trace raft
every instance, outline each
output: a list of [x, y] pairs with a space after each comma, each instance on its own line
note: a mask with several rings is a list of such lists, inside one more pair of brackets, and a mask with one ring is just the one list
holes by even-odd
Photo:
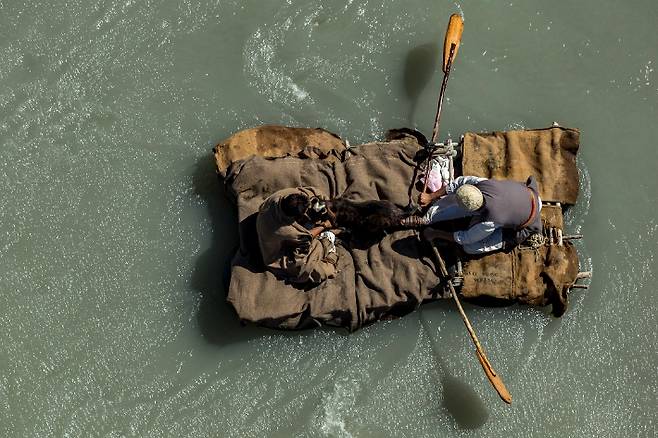
[[420, 132], [406, 129], [388, 131], [385, 140], [353, 146], [327, 130], [278, 126], [263, 126], [238, 132], [213, 148], [217, 170], [229, 199], [237, 206], [239, 229], [239, 247], [232, 259], [227, 301], [235, 310], [240, 321], [277, 329], [295, 330], [324, 326], [344, 327], [353, 331], [377, 321], [401, 317], [417, 309], [422, 304], [450, 297], [445, 285], [450, 281], [464, 300], [487, 306], [519, 304], [534, 306], [552, 306], [553, 315], [560, 317], [567, 309], [569, 292], [585, 274], [579, 272], [578, 255], [571, 236], [564, 234], [563, 211], [577, 202], [579, 181], [576, 158], [579, 147], [579, 130], [556, 126], [540, 129], [464, 134], [457, 144], [440, 144], [440, 151], [453, 159], [455, 175], [469, 175], [525, 182], [529, 175], [535, 175], [543, 204], [541, 215], [545, 238], [539, 247], [518, 246], [513, 249], [475, 257], [463, 254], [452, 244], [437, 247], [450, 266], [451, 278], [442, 278], [432, 248], [413, 230], [400, 230], [365, 240], [349, 236], [337, 241], [338, 275], [312, 288], [286, 283], [265, 269], [260, 253], [255, 223], [259, 207], [268, 196], [281, 189], [305, 186], [316, 187], [331, 198], [340, 196], [358, 201], [387, 200], [402, 208], [418, 198], [420, 188], [413, 184], [426, 156], [426, 141]]

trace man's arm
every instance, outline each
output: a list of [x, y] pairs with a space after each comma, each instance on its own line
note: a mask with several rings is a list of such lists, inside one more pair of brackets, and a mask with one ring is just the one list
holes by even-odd
[[325, 220], [319, 225], [309, 230], [310, 235], [311, 234], [312, 238], [317, 238], [323, 231], [328, 230], [332, 228], [332, 224], [329, 220]]
[[460, 176], [446, 186], [445, 187], [445, 193], [448, 194], [453, 193], [458, 188], [463, 185], [467, 184], [474, 185], [478, 183], [487, 179], [488, 178], [484, 178], [473, 176]]
[[432, 203], [447, 194], [453, 193], [456, 189], [462, 185], [467, 184], [473, 185], [485, 180], [487, 179], [474, 176], [460, 176], [453, 181], [434, 192], [430, 193], [421, 193], [419, 197], [419, 203], [422, 208]]
[[425, 207], [446, 194], [446, 186], [442, 186], [439, 190], [431, 193], [426, 193], [424, 192], [420, 194], [419, 199], [419, 203], [421, 207]]

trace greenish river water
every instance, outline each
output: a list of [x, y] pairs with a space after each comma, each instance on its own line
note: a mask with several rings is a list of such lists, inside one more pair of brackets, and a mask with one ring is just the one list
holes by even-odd
[[[434, 437], [654, 437], [658, 430], [656, 262], [657, 237], [658, 3], [654, 0], [513, 1], [343, 0], [210, 1], [110, 0], [32, 1], [0, 0], [0, 407], [0, 436], [13, 437]], [[465, 15], [463, 42], [450, 79], [442, 120], [442, 137], [458, 138], [463, 132], [545, 127], [554, 122], [581, 129], [581, 198], [567, 217], [567, 231], [586, 235], [578, 245], [584, 267], [593, 271], [590, 290], [573, 291], [569, 312], [557, 321], [546, 310], [517, 307], [498, 309], [466, 308], [493, 364], [515, 397], [512, 406], [504, 405], [488, 385], [452, 303], [434, 304], [402, 319], [373, 326], [353, 334], [330, 330], [284, 334], [240, 325], [224, 303], [225, 264], [236, 241], [235, 212], [223, 197], [210, 155], [211, 146], [237, 130], [265, 123], [326, 127], [355, 144], [382, 137], [385, 129], [411, 125], [430, 133], [441, 77], [434, 58], [451, 12]]]

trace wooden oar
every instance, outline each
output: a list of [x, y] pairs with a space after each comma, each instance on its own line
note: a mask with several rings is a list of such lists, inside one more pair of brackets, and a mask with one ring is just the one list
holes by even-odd
[[502, 380], [494, 370], [483, 349], [478, 339], [470, 322], [465, 313], [449, 276], [444, 262], [439, 252], [435, 246], [431, 245], [433, 251], [438, 263], [441, 274], [447, 281], [451, 295], [457, 306], [458, 310], [476, 349], [476, 355], [488, 379], [502, 400], [510, 405], [513, 398], [505, 386]]
[[444, 73], [444, 77], [442, 82], [435, 120], [431, 142], [435, 144], [438, 139], [439, 125], [443, 100], [452, 65], [457, 54], [463, 31], [463, 20], [459, 14], [452, 14], [450, 18], [444, 40], [443, 59], [442, 69]]
[[[459, 13], [451, 15], [444, 39], [443, 58], [442, 69], [444, 73], [437, 106], [437, 110], [435, 118], [431, 140], [431, 144], [436, 144], [438, 139], [440, 119], [445, 92], [452, 65], [456, 56], [460, 43], [463, 30], [463, 21]], [[425, 180], [423, 189], [421, 193], [425, 193], [427, 187], [432, 153], [429, 152], [425, 169]]]
[[[484, 351], [464, 310], [452, 284], [443, 260], [436, 247], [431, 245], [442, 275], [447, 281], [451, 295], [455, 302], [461, 317], [476, 348], [476, 355], [488, 379], [503, 401], [511, 405], [512, 397], [501, 379], [494, 370]], [[459, 14], [453, 14], [450, 18], [444, 41], [443, 58], [442, 68], [444, 75], [439, 96], [431, 143], [437, 144], [443, 100], [452, 65], [458, 51], [463, 31], [463, 20]], [[429, 168], [432, 156], [431, 152], [428, 156], [425, 172], [425, 181], [422, 193], [426, 192], [429, 176]]]
[[[456, 57], [460, 45], [464, 24], [461, 15], [457, 14], [452, 14], [450, 17], [449, 22], [444, 41], [443, 60], [442, 70], [446, 73], [450, 70], [448, 66], [449, 62], [453, 62]], [[450, 53], [454, 44], [454, 53]]]

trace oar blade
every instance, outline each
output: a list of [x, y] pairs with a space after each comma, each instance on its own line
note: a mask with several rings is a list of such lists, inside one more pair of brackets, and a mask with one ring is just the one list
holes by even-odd
[[457, 14], [452, 14], [450, 18], [447, 30], [445, 36], [443, 54], [443, 61], [442, 70], [446, 74], [448, 62], [450, 58], [451, 47], [454, 43], [455, 47], [452, 57], [453, 62], [456, 57], [463, 31], [464, 24], [461, 15]]
[[486, 358], [477, 348], [476, 350], [476, 354], [479, 361], [488, 379], [502, 400], [507, 404], [511, 404], [512, 400], [512, 396], [507, 389], [502, 380], [497, 374], [494, 374], [490, 364]]

